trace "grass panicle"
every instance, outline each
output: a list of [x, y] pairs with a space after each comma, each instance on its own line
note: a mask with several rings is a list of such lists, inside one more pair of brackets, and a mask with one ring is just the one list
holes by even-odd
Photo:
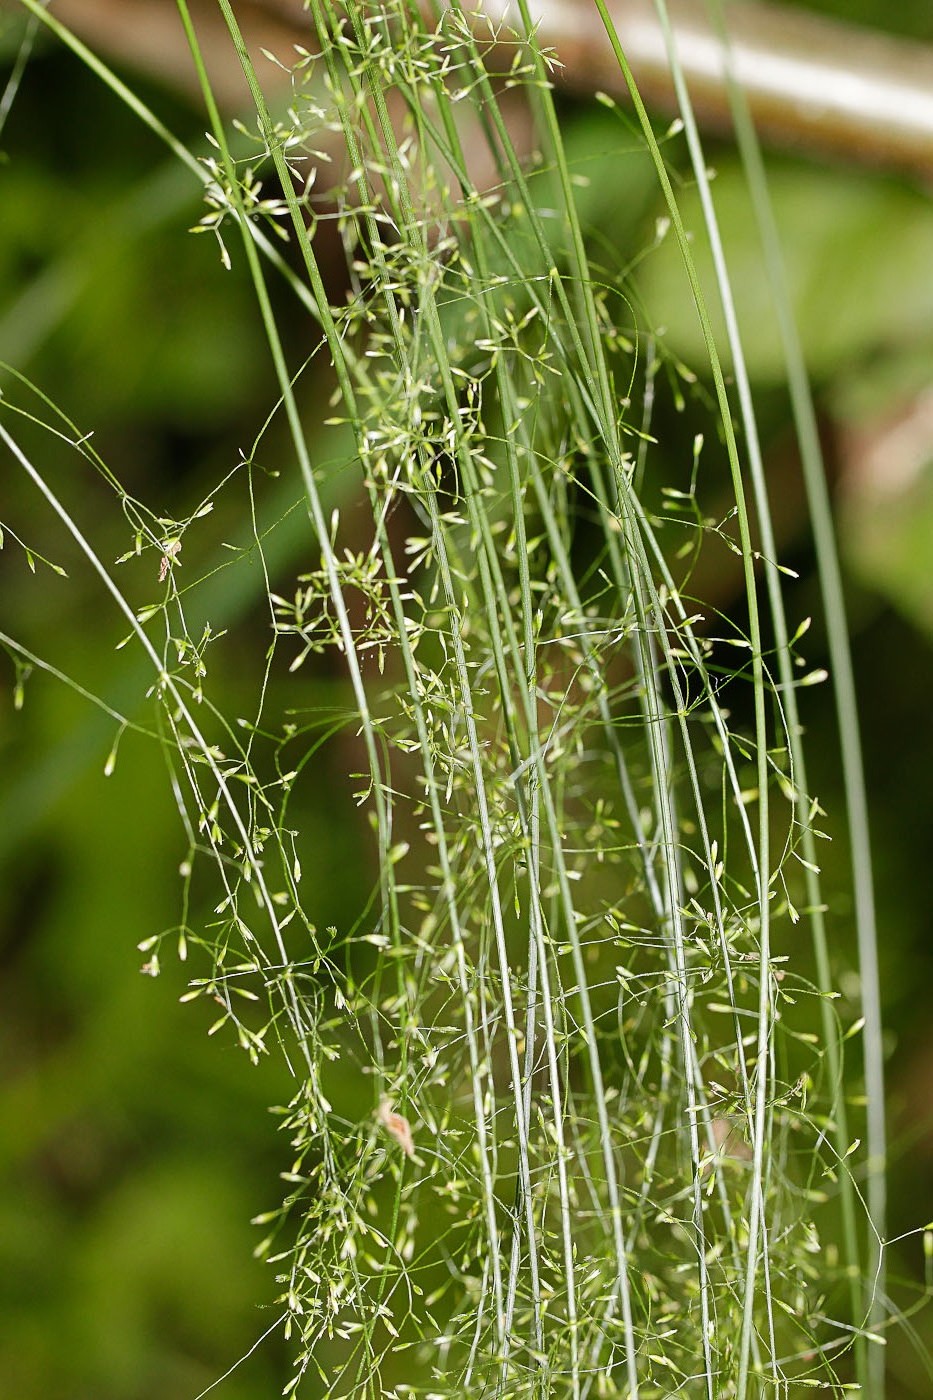
[[[180, 521], [130, 496], [81, 431], [20, 376], [3, 399], [2, 442], [118, 609], [147, 671], [135, 703], [105, 706], [118, 730], [136, 728], [162, 747], [185, 838], [180, 925], [143, 944], [150, 975], [174, 952], [190, 965], [186, 1000], [216, 1006], [209, 1033], [233, 1038], [252, 1060], [281, 1056], [294, 1090], [281, 1108], [285, 1196], [257, 1219], [295, 1369], [284, 1393], [312, 1396], [748, 1397], [810, 1387], [838, 1395], [869, 1374], [883, 1316], [860, 1288], [882, 1266], [883, 1172], [867, 1164], [873, 1245], [860, 1196], [866, 1160], [847, 1126], [843, 1048], [817, 858], [823, 812], [809, 788], [797, 691], [820, 678], [806, 667], [775, 546], [752, 400], [701, 148], [670, 32], [671, 61], [729, 326], [739, 429], [663, 148], [638, 94], [603, 0], [595, 0], [635, 104], [638, 139], [656, 171], [709, 349], [708, 428], [671, 480], [654, 434], [660, 381], [702, 405], [701, 392], [644, 316], [628, 274], [596, 267], [554, 95], [558, 56], [541, 47], [525, 0], [509, 14], [391, 0], [309, 0], [309, 42], [290, 56], [288, 97], [269, 99], [230, 0], [218, 2], [252, 99], [250, 118], [230, 124], [215, 101], [196, 23], [184, 0], [176, 3], [201, 86], [210, 144], [191, 152], [37, 0], [21, 0], [29, 15], [72, 49], [204, 188], [199, 231], [217, 238], [221, 267], [246, 266], [277, 383], [267, 422], [215, 494], [241, 493], [245, 537], [221, 560], [201, 540], [214, 495]], [[346, 927], [320, 927], [319, 870], [296, 817], [323, 756], [337, 751], [365, 833], [357, 918]], [[17, 434], [17, 415], [69, 444], [83, 470], [96, 472], [125, 521], [128, 553], [111, 569], [81, 518]], [[856, 835], [864, 825], [840, 597], [821, 486], [813, 486]], [[211, 669], [233, 623], [259, 608], [268, 643], [253, 660], [254, 709], [232, 714]], [[690, 591], [697, 559], [720, 551], [741, 556], [743, 597], [729, 617]], [[870, 917], [860, 923], [872, 1096], [881, 1080]], [[138, 600], [120, 581], [120, 561], [151, 557], [159, 596]], [[301, 363], [275, 309], [290, 294], [308, 331]], [[803, 440], [813, 416], [789, 323], [788, 352]], [[732, 484], [726, 516], [709, 515], [706, 482], [717, 471]], [[4, 635], [18, 672], [62, 670]], [[738, 122], [773, 246], [757, 149], [742, 116]], [[534, 140], [521, 140], [508, 113], [517, 90], [534, 118]], [[331, 396], [327, 425], [309, 421], [312, 374]], [[813, 928], [815, 974], [793, 930], [802, 915]], [[305, 566], [288, 571], [284, 538], [303, 538]], [[339, 291], [321, 253], [338, 247], [346, 267]], [[884, 1157], [883, 1124], [873, 1117], [868, 1153]]]

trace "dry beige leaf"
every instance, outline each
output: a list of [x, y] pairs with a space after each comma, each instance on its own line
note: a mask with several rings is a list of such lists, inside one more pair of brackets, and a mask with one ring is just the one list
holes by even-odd
[[177, 557], [182, 547], [181, 541], [177, 539], [166, 540], [163, 546], [163, 552], [160, 563], [159, 578], [160, 583], [164, 582], [173, 564], [179, 562]]
[[377, 1114], [379, 1122], [401, 1147], [408, 1157], [414, 1157], [414, 1145], [412, 1133], [408, 1120], [403, 1116], [394, 1111], [391, 1101], [387, 1096], [382, 1096]]

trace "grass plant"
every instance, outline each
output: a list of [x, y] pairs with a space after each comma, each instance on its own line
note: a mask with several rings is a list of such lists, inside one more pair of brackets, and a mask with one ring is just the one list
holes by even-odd
[[[145, 718], [111, 711], [119, 735], [134, 724], [162, 747], [185, 839], [180, 925], [145, 942], [145, 970], [155, 976], [173, 952], [191, 967], [186, 1000], [217, 1004], [209, 1033], [233, 1038], [251, 1059], [282, 1057], [295, 1086], [280, 1114], [286, 1194], [255, 1222], [276, 1281], [276, 1326], [293, 1340], [294, 1371], [284, 1391], [309, 1396], [719, 1397], [864, 1390], [884, 1321], [876, 1293], [883, 1240], [883, 1123], [872, 1117], [865, 1210], [866, 1153], [850, 1133], [844, 1044], [855, 1028], [838, 1020], [817, 855], [824, 814], [808, 787], [798, 691], [824, 680], [800, 650], [806, 631], [775, 550], [751, 396], [736, 331], [730, 340], [740, 431], [678, 209], [667, 149], [642, 106], [602, 0], [595, 0], [631, 90], [639, 125], [618, 114], [655, 166], [704, 328], [714, 391], [707, 430], [669, 481], [659, 479], [653, 412], [659, 379], [700, 402], [694, 375], [670, 357], [625, 274], [598, 267], [582, 220], [552, 85], [559, 57], [541, 48], [524, 2], [509, 22], [455, 3], [430, 12], [405, 0], [310, 1], [310, 42], [291, 56], [289, 98], [270, 102], [229, 0], [219, 1], [255, 110], [233, 126], [220, 114], [188, 4], [177, 5], [202, 87], [210, 144], [196, 157], [36, 0], [23, 0], [202, 181], [206, 207], [196, 230], [248, 267], [279, 396], [231, 475], [182, 520], [129, 495], [82, 431], [20, 377], [4, 394], [0, 437], [120, 612], [148, 671]], [[200, 540], [216, 494], [242, 490], [248, 534], [228, 566], [251, 571], [247, 599], [265, 612], [268, 647], [254, 658], [254, 709], [233, 714], [210, 678], [224, 625], [203, 608], [213, 571]], [[370, 844], [354, 923], [320, 928], [318, 867], [291, 813], [336, 747]], [[19, 439], [18, 413], [69, 443], [81, 468], [99, 475], [126, 521], [126, 561], [150, 558], [158, 596], [136, 599], [95, 545], [93, 528]], [[283, 425], [288, 446], [275, 468], [306, 533], [308, 567], [287, 577], [277, 556], [283, 488], [266, 474], [269, 425]], [[691, 591], [698, 556], [741, 556], [744, 597], [728, 617]], [[330, 421], [350, 464], [335, 484], [308, 419], [306, 384], [316, 372], [330, 388]], [[861, 922], [871, 1094], [878, 1090], [880, 1047], [871, 923]], [[301, 301], [308, 332], [302, 355], [286, 344], [275, 308], [283, 285]], [[536, 124], [531, 149], [517, 146], [503, 98], [522, 90]], [[343, 249], [347, 288], [335, 296], [319, 256], [328, 236]], [[732, 490], [726, 515], [710, 515], [706, 480], [724, 462]], [[829, 564], [834, 671], [843, 678], [844, 619]], [[707, 196], [704, 161], [684, 88], [680, 100], [695, 176]], [[842, 726], [858, 812], [857, 731]], [[55, 667], [4, 636], [17, 665]], [[798, 921], [811, 924], [816, 960], [799, 953]], [[342, 677], [324, 702], [316, 676]]]

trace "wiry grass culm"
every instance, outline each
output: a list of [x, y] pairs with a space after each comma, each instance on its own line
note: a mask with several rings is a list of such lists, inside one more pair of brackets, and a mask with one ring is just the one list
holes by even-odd
[[[800, 690], [825, 679], [800, 652], [806, 626], [776, 552], [752, 404], [698, 138], [682, 82], [683, 120], [727, 305], [739, 429], [660, 139], [631, 83], [637, 121], [619, 112], [620, 128], [656, 167], [709, 348], [707, 401], [643, 315], [628, 280], [595, 264], [552, 90], [559, 57], [540, 47], [528, 7], [419, 6], [406, 0], [310, 1], [308, 47], [292, 54], [288, 100], [269, 101], [230, 0], [218, 0], [256, 111], [233, 126], [220, 114], [188, 4], [177, 1], [209, 117], [209, 143], [197, 159], [36, 0], [23, 0], [202, 181], [207, 205], [196, 230], [248, 268], [279, 396], [220, 492], [242, 491], [246, 544], [217, 560], [200, 543], [213, 495], [182, 520], [129, 495], [80, 429], [22, 378], [6, 378], [0, 427], [9, 469], [26, 473], [118, 610], [148, 667], [138, 715], [109, 712], [162, 746], [186, 841], [180, 926], [144, 943], [149, 974], [177, 949], [192, 974], [186, 1000], [218, 1004], [211, 1032], [288, 1065], [294, 1095], [279, 1109], [285, 1192], [257, 1222], [295, 1364], [284, 1393], [306, 1396], [730, 1397], [883, 1391], [884, 1146], [878, 999], [870, 914], [859, 915], [870, 1119], [864, 1149], [845, 1041], [858, 1030], [838, 1018], [818, 856], [824, 813], [807, 783]], [[326, 752], [338, 754], [370, 845], [354, 922], [321, 929], [319, 869], [292, 814]], [[149, 556], [159, 598], [137, 599], [99, 552], [92, 527], [21, 440], [19, 415], [73, 446], [76, 466], [104, 479], [127, 526], [127, 561]], [[265, 608], [268, 648], [256, 657], [252, 713], [232, 713], [211, 678], [210, 658], [232, 642], [205, 602], [218, 569], [243, 572], [254, 606]], [[824, 503], [819, 519], [859, 872], [863, 807], [840, 590]], [[652, 418], [659, 381], [706, 404], [709, 428], [664, 481]], [[691, 590], [698, 558], [741, 555], [743, 596], [727, 615]], [[291, 292], [300, 300], [308, 333], [300, 354], [284, 339], [274, 307]], [[285, 573], [275, 543], [299, 518], [309, 567]], [[347, 290], [336, 295], [319, 255], [325, 235], [343, 249]], [[726, 510], [711, 516], [703, 483], [724, 462], [732, 490]], [[310, 425], [306, 387], [315, 374], [331, 394], [328, 425]], [[520, 91], [536, 134], [518, 145], [509, 113]], [[791, 368], [803, 430], [812, 419], [799, 353]], [[16, 664], [62, 673], [4, 636]], [[603, 0], [595, 0], [625, 77], [632, 81]], [[325, 705], [315, 677], [340, 675]], [[739, 124], [756, 175], [753, 134]]]

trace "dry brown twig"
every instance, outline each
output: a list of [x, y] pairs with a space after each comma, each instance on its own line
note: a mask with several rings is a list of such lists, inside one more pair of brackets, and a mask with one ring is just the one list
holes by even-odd
[[[726, 7], [734, 70], [764, 137], [777, 145], [833, 154], [857, 162], [895, 166], [929, 178], [933, 173], [933, 47], [905, 41], [779, 5], [742, 0]], [[197, 82], [174, 0], [56, 0], [55, 16], [96, 49], [195, 94]], [[624, 99], [624, 87], [598, 14], [590, 0], [530, 0], [543, 44], [556, 48], [563, 64], [560, 79], [571, 90], [589, 94], [600, 88]], [[730, 123], [725, 51], [707, 7], [696, 0], [667, 0], [681, 60], [699, 118], [711, 129], [728, 129]], [[653, 0], [613, 0], [614, 21], [636, 79], [647, 102], [667, 112], [676, 110], [664, 39]], [[257, 56], [263, 47], [287, 59], [294, 43], [309, 44], [312, 21], [301, 0], [238, 0], [237, 17], [248, 46]], [[218, 99], [232, 111], [246, 104], [248, 92], [219, 8], [210, 0], [191, 0], [190, 5]], [[490, 17], [520, 22], [516, 0], [486, 0], [481, 9]], [[269, 92], [288, 81], [285, 72], [266, 63]], [[1, 0], [9, 9], [17, 0]]]

